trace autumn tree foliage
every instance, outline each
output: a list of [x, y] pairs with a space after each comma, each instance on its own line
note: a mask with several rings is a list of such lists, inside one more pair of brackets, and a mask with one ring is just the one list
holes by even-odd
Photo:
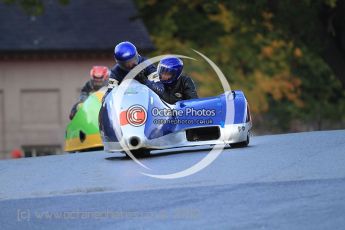
[[200, 96], [211, 96], [222, 92], [222, 88], [217, 78], [213, 72], [202, 59], [192, 52], [192, 48], [200, 51], [206, 55], [220, 67], [230, 83], [232, 89], [240, 89], [244, 91], [250, 104], [255, 124], [260, 132], [270, 132], [297, 131], [344, 127], [344, 114], [345, 110], [344, 89], [332, 70], [322, 57], [322, 52], [326, 42], [321, 35], [327, 33], [319, 16], [321, 9], [336, 7], [336, 0], [283, 0], [279, 1], [265, 0], [250, 1], [236, 0], [227, 1], [223, 0], [206, 1], [202, 0], [159, 1], [155, 0], [136, 0], [140, 14], [149, 30], [152, 39], [157, 49], [152, 55], [166, 53], [177, 53], [191, 56], [198, 59], [198, 61], [185, 60], [186, 72], [196, 80]]
[[[197, 84], [199, 93], [201, 97], [211, 96], [222, 93], [222, 87], [213, 70], [192, 49], [201, 51], [219, 66], [227, 78], [232, 89], [240, 89], [244, 91], [250, 104], [255, 129], [259, 132], [273, 132], [296, 131], [336, 128], [345, 128], [345, 96], [344, 87], [332, 69], [323, 57], [323, 52], [329, 42], [334, 42], [334, 37], [340, 34], [345, 36], [345, 17], [343, 13], [344, 4], [339, 0], [258, 0], [254, 1], [238, 0], [135, 0], [139, 13], [138, 17], [143, 19], [156, 47], [155, 51], [147, 56], [166, 54], [181, 54], [197, 58], [198, 62], [185, 59], [185, 72], [193, 77]], [[1, 0], [7, 4], [19, 4], [27, 13], [38, 15], [44, 13], [44, 0]], [[71, 0], [53, 0], [67, 5]], [[339, 13], [338, 15], [330, 14], [335, 8]], [[345, 47], [341, 52], [344, 57]], [[336, 17], [339, 23], [333, 22]]]

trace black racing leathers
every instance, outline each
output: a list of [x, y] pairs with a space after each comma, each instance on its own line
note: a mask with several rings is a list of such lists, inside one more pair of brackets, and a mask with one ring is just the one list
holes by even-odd
[[69, 116], [70, 120], [72, 120], [76, 113], [78, 109], [78, 105], [81, 103], [82, 103], [88, 98], [90, 94], [97, 91], [108, 84], [108, 81], [104, 81], [103, 85], [99, 85], [99, 86], [94, 84], [92, 79], [88, 81], [87, 81], [81, 90], [80, 96], [79, 97], [79, 101], [75, 104], [74, 104], [72, 108]]
[[104, 81], [103, 85], [98, 86], [98, 85], [93, 84], [93, 80], [88, 80], [90, 81], [87, 81], [81, 90], [80, 96], [79, 99], [79, 103], [82, 102], [84, 102], [88, 97], [92, 93], [97, 91], [108, 84], [108, 81]]
[[175, 84], [171, 85], [165, 85], [160, 82], [155, 82], [147, 80], [146, 79], [143, 83], [146, 85], [155, 92], [165, 101], [170, 104], [174, 104], [178, 101], [183, 100], [198, 98], [195, 85], [193, 81], [189, 76], [181, 75]]
[[[125, 70], [120, 67], [120, 65], [116, 64], [111, 68], [110, 78], [112, 78], [118, 81], [118, 84], [120, 84], [125, 77], [130, 71], [131, 70]], [[154, 65], [150, 65], [141, 71], [141, 75], [142, 74], [146, 76], [146, 78], [152, 73], [156, 71], [156, 67]], [[139, 64], [147, 60], [145, 57], [139, 56], [139, 60], [138, 64]]]

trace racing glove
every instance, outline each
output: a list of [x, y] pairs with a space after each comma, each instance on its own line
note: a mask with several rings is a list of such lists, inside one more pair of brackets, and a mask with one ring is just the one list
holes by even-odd
[[82, 103], [78, 102], [72, 107], [69, 117], [69, 119], [72, 120], [77, 112], [81, 106]]
[[148, 79], [145, 74], [144, 70], [140, 72], [134, 77], [136, 78], [133, 78], [143, 84], [145, 84]]

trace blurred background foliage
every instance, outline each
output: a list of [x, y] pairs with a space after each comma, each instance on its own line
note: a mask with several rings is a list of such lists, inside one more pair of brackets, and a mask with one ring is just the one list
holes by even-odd
[[197, 83], [199, 96], [211, 96], [221, 93], [222, 89], [217, 77], [200, 59], [191, 49], [195, 49], [206, 55], [219, 66], [229, 81], [232, 89], [240, 89], [244, 91], [250, 104], [257, 132], [264, 133], [328, 129], [329, 128], [345, 128], [345, 98], [344, 87], [322, 55], [328, 42], [332, 42], [329, 25], [330, 18], [329, 13], [337, 7], [337, 0], [258, 0], [254, 1], [238, 0], [225, 1], [185, 0], [176, 1], [170, 0], [161, 1], [155, 0], [136, 0], [137, 6], [157, 49], [152, 55], [158, 55], [164, 53], [175, 53], [193, 56], [200, 62], [186, 61], [185, 72], [193, 77]]
[[[45, 8], [44, 3], [45, 2], [47, 2], [47, 0], [46, 1], [42, 0], [1, 0], [3, 3], [8, 4], [15, 4], [20, 5], [22, 9], [24, 9], [26, 13], [31, 15], [35, 15], [35, 16], [43, 14]], [[66, 5], [71, 1], [69, 0], [53, 0], [58, 2], [62, 5]]]
[[[147, 56], [175, 53], [195, 57], [198, 61], [185, 60], [185, 72], [195, 79], [200, 97], [211, 96], [222, 93], [222, 87], [213, 70], [192, 49], [202, 52], [220, 67], [231, 85], [231, 89], [239, 89], [244, 91], [249, 102], [254, 122], [254, 128], [257, 133], [277, 133], [282, 132], [345, 128], [345, 103], [344, 76], [336, 75], [331, 63], [325, 59], [326, 49], [335, 44], [341, 56], [330, 53], [336, 59], [340, 57], [345, 61], [345, 46], [339, 46], [339, 39], [345, 39], [345, 26], [344, 3], [340, 0], [258, 0], [254, 1], [244, 0], [175, 0], [135, 0], [139, 13], [138, 17], [143, 19], [156, 47], [155, 51]], [[15, 3], [21, 5], [24, 10], [31, 14], [42, 14], [44, 10], [44, 0], [1, 0], [6, 3], [11, 4]], [[54, 0], [67, 5], [70, 0]], [[339, 71], [345, 73], [345, 65]]]

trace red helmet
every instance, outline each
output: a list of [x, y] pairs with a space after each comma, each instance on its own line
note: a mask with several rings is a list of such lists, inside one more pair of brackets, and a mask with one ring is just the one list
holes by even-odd
[[23, 152], [19, 149], [14, 149], [11, 153], [11, 157], [14, 159], [21, 158], [23, 157]]
[[99, 81], [103, 81], [108, 80], [109, 74], [109, 69], [105, 66], [93, 66], [91, 70], [90, 71], [90, 75], [93, 80]]

